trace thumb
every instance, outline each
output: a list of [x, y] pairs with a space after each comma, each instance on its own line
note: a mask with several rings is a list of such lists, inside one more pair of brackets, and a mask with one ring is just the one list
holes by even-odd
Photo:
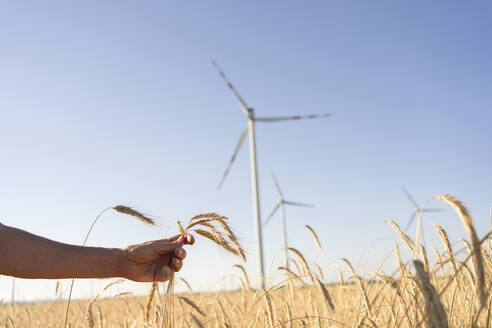
[[184, 241], [181, 237], [179, 240], [173, 241], [172, 242], [165, 239], [159, 240], [155, 242], [155, 244], [154, 248], [157, 253], [161, 255], [169, 254], [170, 253], [172, 254], [174, 251], [174, 249], [179, 248], [183, 246]]

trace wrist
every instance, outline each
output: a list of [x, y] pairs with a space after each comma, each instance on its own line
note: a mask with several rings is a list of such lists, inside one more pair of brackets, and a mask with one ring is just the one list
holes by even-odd
[[117, 249], [112, 249], [112, 258], [115, 260], [113, 270], [114, 268], [114, 274], [113, 272], [114, 277], [116, 277], [128, 279], [127, 275], [128, 269], [127, 271], [128, 263], [128, 255], [126, 249], [116, 248]]

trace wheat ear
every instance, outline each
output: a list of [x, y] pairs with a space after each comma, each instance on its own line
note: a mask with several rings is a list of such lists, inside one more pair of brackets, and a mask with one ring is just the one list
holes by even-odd
[[154, 220], [139, 212], [130, 207], [122, 205], [118, 205], [118, 206], [113, 207], [114, 210], [120, 213], [128, 215], [135, 217], [145, 224], [154, 225], [155, 225], [155, 221]]
[[212, 241], [216, 244], [221, 247], [225, 250], [237, 256], [241, 257], [241, 254], [238, 252], [236, 248], [232, 247], [226, 239], [224, 238], [219, 234], [215, 234], [209, 231], [208, 231], [201, 229], [194, 229], [194, 232]]
[[439, 235], [444, 246], [448, 259], [451, 264], [451, 267], [453, 271], [453, 275], [457, 273], [457, 269], [452, 249], [449, 239], [446, 232], [445, 231], [440, 225], [433, 223], [432, 223]]
[[145, 317], [145, 321], [147, 324], [148, 326], [150, 319], [150, 317], [152, 302], [154, 298], [155, 293], [157, 289], [158, 285], [155, 281], [154, 284], [153, 282], [151, 288], [149, 291], [147, 298], [146, 308]]
[[186, 297], [180, 296], [178, 296], [178, 299], [183, 302], [190, 306], [191, 307], [198, 313], [203, 316], [206, 317], [205, 313], [201, 310], [197, 304], [190, 299]]
[[307, 275], [314, 284], [315, 281], [308, 264], [301, 252], [294, 248], [290, 247], [287, 249], [291, 251], [295, 254], [302, 266], [302, 268], [303, 274]]
[[428, 274], [424, 269], [422, 262], [416, 260], [413, 262], [415, 267], [417, 276], [418, 284], [423, 295], [425, 300], [425, 306], [426, 316], [429, 321], [431, 327], [448, 328], [448, 321], [439, 297], [434, 286], [430, 282]]
[[316, 233], [313, 228], [309, 225], [305, 225], [305, 226], [311, 233], [314, 239], [316, 244], [320, 250], [322, 250], [322, 246], [318, 237]]
[[364, 301], [364, 304], [369, 314], [371, 312], [371, 308], [367, 293], [363, 284], [362, 279], [356, 272], [349, 260], [342, 258], [342, 262], [343, 260], [348, 266], [351, 271], [353, 276], [356, 281]]
[[[143, 214], [135, 210], [130, 207], [122, 205], [118, 205], [116, 206], [107, 208], [100, 212], [92, 223], [86, 235], [82, 246], [85, 246], [89, 236], [95, 225], [103, 213], [110, 209], [112, 209], [120, 213], [128, 215], [135, 217], [145, 224], [156, 225], [154, 221]], [[74, 284], [74, 279], [72, 279], [66, 308], [65, 317], [64, 327], [66, 327], [68, 322], [68, 317], [71, 300], [72, 293]]]
[[244, 267], [243, 266], [239, 264], [235, 264], [234, 267], [238, 268], [242, 272], [245, 284], [248, 290], [251, 289], [251, 286], [246, 272]]
[[413, 252], [415, 251], [415, 245], [411, 238], [406, 235], [401, 229], [398, 224], [397, 224], [393, 221], [389, 219], [388, 219], [384, 221], [387, 222], [388, 222], [397, 233], [400, 237], [405, 243], [412, 253]]
[[473, 248], [473, 254], [477, 281], [476, 288], [480, 303], [480, 311], [485, 305], [487, 299], [487, 295], [483, 260], [481, 250], [481, 245], [478, 237], [471, 217], [467, 208], [462, 203], [462, 202], [450, 195], [438, 195], [436, 198], [450, 205], [458, 214], [471, 240]]
[[322, 293], [325, 301], [328, 307], [333, 311], [335, 311], [335, 306], [330, 296], [328, 291], [322, 282], [318, 279], [316, 279], [316, 282], [319, 289]]

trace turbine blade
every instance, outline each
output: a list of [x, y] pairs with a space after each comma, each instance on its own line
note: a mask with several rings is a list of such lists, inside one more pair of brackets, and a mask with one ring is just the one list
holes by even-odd
[[271, 219], [280, 207], [281, 203], [280, 201], [274, 208], [271, 213], [264, 222], [263, 221], [262, 227], [266, 226], [266, 225]]
[[223, 184], [225, 179], [227, 176], [232, 165], [235, 160], [238, 153], [247, 135], [248, 131], [248, 125], [243, 131], [237, 144], [233, 154], [226, 169], [220, 182], [218, 188], [219, 189], [221, 188]]
[[235, 97], [239, 103], [244, 113], [249, 117], [250, 113], [249, 115], [248, 107], [244, 101], [238, 93], [223, 71], [221, 69], [215, 61], [212, 61], [213, 65], [215, 66], [218, 71], [220, 75], [224, 80], [229, 88], [233, 93]]
[[415, 211], [410, 218], [406, 226], [405, 225], [404, 231], [408, 231], [407, 230], [415, 218], [417, 214], [417, 211]]
[[419, 210], [420, 208], [416, 202], [410, 194], [405, 188], [406, 187], [402, 187], [402, 189], [404, 193], [409, 200], [414, 206], [416, 210]]
[[272, 171], [271, 174], [273, 180], [278, 193], [281, 199], [283, 199], [283, 194], [281, 190], [277, 180], [274, 174], [273, 173]]
[[317, 114], [313, 115], [303, 115], [284, 117], [273, 117], [255, 118], [256, 121], [267, 122], [273, 122], [290, 120], [309, 119], [314, 119], [319, 118], [330, 117], [333, 115], [329, 114], [321, 114], [315, 115]]
[[304, 207], [309, 207], [311, 208], [316, 207], [314, 205], [310, 204], [300, 203], [298, 202], [284, 201], [285, 204], [290, 205]]

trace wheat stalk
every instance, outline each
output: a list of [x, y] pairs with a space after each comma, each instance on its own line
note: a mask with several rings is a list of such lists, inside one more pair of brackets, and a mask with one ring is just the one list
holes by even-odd
[[308, 264], [301, 252], [296, 249], [292, 247], [287, 248], [294, 253], [301, 264], [302, 266], [302, 270], [303, 274], [308, 276], [313, 283], [314, 283], [314, 278], [312, 274]]
[[191, 317], [193, 321], [194, 321], [198, 328], [204, 328], [204, 326], [201, 321], [192, 314], [191, 313]]
[[[120, 213], [128, 215], [135, 217], [145, 224], [156, 225], [154, 221], [143, 214], [135, 210], [130, 207], [122, 205], [118, 205], [116, 206], [107, 208], [101, 211], [96, 217], [92, 223], [86, 235], [82, 246], [85, 246], [90, 234], [94, 227], [96, 223], [105, 211], [112, 209]], [[74, 283], [75, 280], [72, 277], [69, 293], [65, 314], [64, 327], [67, 327], [69, 311]]]
[[269, 327], [272, 328], [274, 327], [276, 321], [275, 320], [275, 314], [272, 302], [272, 300], [271, 296], [266, 290], [262, 289], [264, 293], [265, 305]]
[[471, 217], [467, 208], [463, 205], [461, 201], [450, 195], [438, 195], [436, 198], [450, 205], [458, 214], [471, 240], [473, 247], [473, 253], [476, 277], [477, 282], [476, 287], [479, 297], [480, 305], [479, 313], [485, 305], [487, 298], [486, 284], [485, 280], [484, 265], [482, 257], [480, 241], [477, 234]]
[[148, 325], [150, 321], [150, 317], [152, 302], [158, 286], [157, 282], [153, 282], [148, 294], [147, 299], [145, 315], [145, 321], [147, 324]]
[[344, 285], [344, 281], [343, 274], [341, 270], [338, 270], [339, 276], [339, 283], [340, 287], [342, 287], [343, 289]]
[[124, 281], [123, 279], [120, 279], [113, 281], [106, 285], [101, 292], [100, 292], [94, 297], [89, 301], [86, 312], [86, 318], [88, 325], [90, 328], [94, 328], [94, 316], [92, 311], [92, 307], [93, 305], [100, 296], [101, 295], [108, 289], [112, 286], [116, 284], [120, 283]]
[[448, 259], [451, 264], [451, 267], [453, 271], [453, 275], [457, 273], [457, 269], [451, 245], [446, 232], [445, 231], [440, 225], [433, 223], [432, 223], [439, 235], [444, 246]]
[[420, 246], [420, 247], [422, 254], [424, 262], [424, 269], [427, 271], [429, 271], [429, 263], [428, 256], [427, 252], [425, 248], [421, 243]]
[[[195, 233], [210, 240], [228, 252], [237, 256], [246, 261], [245, 253], [240, 244], [237, 238], [225, 221], [229, 219], [216, 213], [204, 213], [193, 216], [189, 221], [187, 225], [183, 228], [180, 222], [176, 221], [177, 226], [180, 233], [184, 234], [193, 229]], [[169, 328], [173, 327], [174, 321], [173, 307], [174, 291], [174, 283], [175, 279], [174, 272], [172, 270], [168, 283], [165, 296], [164, 304], [161, 309], [161, 328], [165, 327]], [[205, 314], [200, 310], [196, 304], [189, 299], [184, 297], [179, 297], [179, 299], [197, 310], [201, 315]], [[222, 232], [214, 226], [214, 222], [224, 230]], [[199, 226], [206, 228], [207, 230], [198, 228]]]
[[186, 287], [190, 295], [193, 294], [193, 291], [190, 285], [184, 278], [180, 277], [176, 279], [180, 281], [181, 281]]
[[307, 286], [306, 284], [301, 277], [292, 271], [290, 269], [283, 266], [280, 266], [276, 269], [279, 270], [284, 271], [285, 273], [289, 278], [290, 279], [294, 279], [301, 282], [303, 284], [301, 285]]
[[401, 259], [401, 257], [398, 245], [395, 241], [394, 243], [394, 247], [396, 260], [399, 272], [400, 278], [401, 279], [402, 279], [407, 276], [407, 272], [406, 268]]
[[413, 252], [415, 251], [415, 245], [411, 238], [406, 235], [401, 229], [398, 224], [397, 224], [393, 221], [389, 219], [386, 219], [385, 222], [388, 222], [397, 233], [400, 237], [405, 243], [412, 253]]
[[246, 272], [244, 267], [243, 266], [239, 264], [236, 264], [233, 266], [237, 268], [242, 272], [245, 283], [246, 286], [248, 290], [251, 289], [251, 286]]
[[206, 317], [205, 313], [201, 310], [197, 304], [190, 299], [186, 297], [180, 296], [178, 296], [178, 299], [183, 302], [190, 306], [191, 307], [198, 313], [203, 316]]
[[439, 296], [436, 291], [434, 287], [430, 282], [428, 274], [424, 269], [422, 262], [415, 260], [413, 263], [417, 273], [418, 284], [423, 295], [425, 300], [425, 306], [426, 316], [430, 323], [430, 327], [443, 328], [448, 328], [448, 320], [440, 300]]
[[113, 298], [116, 298], [129, 295], [133, 294], [133, 292], [131, 291], [123, 291], [121, 292], [120, 292], [114, 295]]
[[328, 291], [324, 285], [323, 285], [319, 279], [316, 279], [316, 282], [319, 289], [322, 293], [325, 301], [327, 305], [334, 313], [335, 310], [335, 306], [330, 296]]
[[343, 260], [348, 266], [351, 271], [353, 276], [356, 281], [358, 287], [363, 298], [364, 304], [369, 314], [371, 312], [371, 308], [367, 293], [361, 278], [356, 272], [349, 260], [345, 258], [342, 258], [342, 262]]
[[311, 233], [315, 241], [315, 242], [320, 250], [322, 250], [322, 246], [318, 237], [316, 233], [313, 228], [309, 225], [305, 225], [305, 226]]
[[175, 222], [177, 226], [178, 230], [180, 234], [184, 234], [184, 230], [181, 224], [181, 222], [176, 220]]
[[165, 296], [165, 300], [163, 308], [160, 316], [161, 320], [161, 328], [165, 327], [170, 328], [174, 327], [174, 273], [169, 280], [167, 286]]

